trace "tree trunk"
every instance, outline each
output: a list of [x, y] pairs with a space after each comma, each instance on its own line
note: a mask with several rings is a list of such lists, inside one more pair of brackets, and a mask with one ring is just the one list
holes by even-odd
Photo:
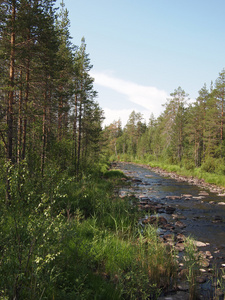
[[[22, 155], [22, 159], [25, 159], [26, 155], [26, 151], [27, 133], [27, 116], [28, 102], [29, 96], [30, 78], [30, 54], [28, 53], [26, 69], [26, 85], [24, 107], [24, 114], [23, 131], [23, 144]], [[30, 32], [27, 37], [28, 47], [28, 51], [29, 53], [30, 43]]]
[[11, 20], [12, 18], [11, 38], [11, 43], [10, 41], [11, 47], [10, 61], [9, 80], [9, 85], [10, 89], [8, 97], [7, 119], [7, 124], [8, 128], [7, 135], [8, 139], [7, 140], [7, 157], [10, 161], [14, 162], [13, 151], [13, 112], [14, 92], [14, 75], [15, 69], [14, 71], [15, 65], [14, 67], [15, 61], [15, 14], [16, 16], [15, 3], [17, 1], [13, 0], [12, 3]]
[[22, 110], [23, 92], [22, 75], [22, 71], [20, 71], [20, 75], [21, 83], [19, 94], [19, 102], [18, 113], [18, 117], [17, 140], [17, 163], [19, 164], [21, 157], [21, 148], [22, 130]]
[[75, 100], [74, 117], [73, 131], [74, 141], [74, 154], [75, 170], [77, 170], [77, 124], [78, 108], [78, 97], [76, 93], [75, 95]]
[[[79, 110], [78, 127], [78, 141], [77, 158], [77, 176], [79, 175], [80, 167], [80, 160], [81, 148], [81, 144], [82, 128], [82, 97], [80, 97], [80, 105]], [[81, 89], [82, 91], [82, 88]]]

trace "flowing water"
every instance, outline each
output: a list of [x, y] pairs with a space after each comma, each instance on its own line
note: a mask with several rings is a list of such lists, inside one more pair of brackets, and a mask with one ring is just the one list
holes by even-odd
[[[201, 196], [203, 189], [197, 186], [192, 185], [187, 182], [180, 182], [174, 179], [167, 177], [163, 177], [147, 168], [136, 165], [124, 163], [119, 163], [118, 166], [126, 175], [140, 180], [141, 181], [133, 185], [134, 191], [160, 203], [168, 205], [176, 208], [175, 213], [183, 215], [186, 219], [181, 221], [187, 225], [183, 232], [186, 236], [190, 235], [195, 239], [209, 244], [205, 250], [210, 250], [215, 258], [219, 260], [221, 263], [225, 263], [225, 205], [220, 204], [218, 203], [225, 202], [225, 196], [222, 197], [205, 189], [204, 190], [207, 195]], [[184, 197], [171, 199], [171, 196], [180, 196], [186, 194], [191, 194], [193, 197]], [[171, 217], [170, 215], [166, 216], [169, 222]]]

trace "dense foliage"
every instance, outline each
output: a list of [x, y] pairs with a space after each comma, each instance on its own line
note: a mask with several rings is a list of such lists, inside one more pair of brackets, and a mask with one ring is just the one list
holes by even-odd
[[1, 117], [0, 129], [1, 139], [0, 150], [2, 158], [6, 158], [14, 164], [25, 159], [31, 172], [40, 172], [43, 178], [47, 164], [57, 162], [58, 167], [64, 169], [68, 166], [74, 166], [77, 176], [81, 176], [81, 170], [96, 159], [100, 150], [99, 144], [101, 136], [102, 111], [95, 99], [97, 94], [93, 87], [93, 79], [89, 74], [91, 67], [90, 60], [86, 50], [85, 41], [82, 37], [81, 46], [77, 47], [72, 44], [70, 39], [68, 13], [62, 1], [59, 13], [54, 10], [54, 1], [21, 1], [16, 0], [12, 1], [3, 1], [1, 8], [1, 45], [0, 57], [1, 75], [0, 97]]
[[225, 175], [225, 153], [224, 149], [225, 145], [225, 118], [224, 114], [225, 88], [225, 70], [222, 70], [215, 82], [215, 85], [211, 84], [210, 90], [204, 85], [199, 94], [195, 102], [191, 102], [184, 90], [180, 87], [170, 94], [170, 98], [164, 103], [164, 111], [156, 120], [152, 114], [147, 125], [141, 114], [134, 111], [133, 110], [126, 125], [122, 130], [120, 121], [116, 121], [105, 129], [105, 135], [109, 142], [108, 150], [113, 159], [136, 160], [141, 160], [147, 162], [157, 161], [186, 168], [188, 170], [193, 170], [197, 168], [204, 172], [216, 173], [221, 175]]

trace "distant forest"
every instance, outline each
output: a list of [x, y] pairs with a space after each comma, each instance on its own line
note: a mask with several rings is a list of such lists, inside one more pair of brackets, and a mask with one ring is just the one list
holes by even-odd
[[180, 86], [170, 94], [170, 98], [165, 99], [164, 111], [156, 120], [153, 115], [149, 118], [149, 123], [144, 122], [141, 114], [134, 111], [131, 113], [128, 121], [125, 127], [121, 129], [121, 124], [120, 120], [114, 122], [106, 128], [105, 133], [107, 137], [111, 155], [125, 160], [140, 159], [144, 159], [147, 161], [163, 161], [169, 164], [173, 164], [183, 166], [187, 169], [192, 169], [201, 167], [202, 171], [221, 174], [225, 174], [225, 166], [224, 162], [225, 154], [225, 118], [224, 114], [225, 94], [225, 70], [222, 70], [214, 84], [212, 82], [209, 90], [205, 84], [199, 91], [199, 95], [194, 103], [189, 103], [188, 95]]

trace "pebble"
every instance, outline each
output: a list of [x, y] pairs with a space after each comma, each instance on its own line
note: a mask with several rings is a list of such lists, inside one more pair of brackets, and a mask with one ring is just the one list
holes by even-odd
[[201, 260], [199, 264], [201, 266], [206, 268], [209, 267], [210, 264], [208, 260], [206, 259], [202, 260]]
[[175, 224], [175, 226], [181, 228], [181, 229], [186, 227], [186, 226], [183, 222], [179, 221], [178, 220]]
[[190, 194], [182, 194], [182, 197], [187, 198], [189, 198], [194, 197]]
[[180, 252], [184, 251], [185, 247], [183, 243], [178, 243], [175, 245], [175, 249]]
[[201, 268], [198, 270], [203, 273], [207, 272], [206, 271], [205, 269]]
[[210, 194], [208, 192], [204, 191], [200, 191], [199, 194], [199, 196], [208, 196]]
[[200, 247], [204, 247], [210, 244], [208, 243], [204, 243], [200, 241], [195, 241], [193, 242], [195, 246]]

